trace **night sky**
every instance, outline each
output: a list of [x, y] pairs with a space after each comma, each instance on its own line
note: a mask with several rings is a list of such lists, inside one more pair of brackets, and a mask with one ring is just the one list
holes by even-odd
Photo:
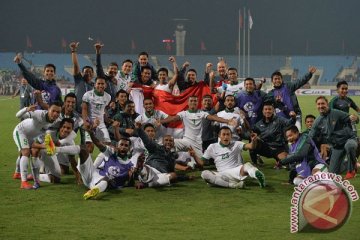
[[[254, 24], [251, 33], [251, 54], [267, 55], [271, 53], [275, 55], [337, 55], [341, 54], [352, 55], [360, 55], [360, 0], [218, 0], [112, 0], [61, 0], [57, 1], [47, 0], [6, 0], [1, 2], [0, 15], [0, 30], [1, 42], [0, 51], [21, 51], [26, 50], [26, 36], [31, 40], [32, 48], [27, 50], [35, 52], [63, 52], [62, 45], [62, 38], [68, 43], [76, 39], [81, 43], [79, 52], [86, 53], [93, 52], [92, 43], [96, 40], [100, 40], [105, 44], [104, 53], [126, 54], [139, 52], [144, 50], [154, 54], [168, 54], [162, 39], [174, 39], [175, 23], [172, 18], [185, 18], [190, 20], [184, 23], [187, 31], [185, 54], [236, 54], [239, 20], [238, 11], [244, 7], [250, 9]], [[206, 50], [201, 52], [201, 41], [205, 44]], [[131, 49], [131, 41], [135, 43], [136, 49]], [[175, 48], [174, 44], [170, 53], [174, 54]], [[94, 41], [88, 41], [89, 35]]]

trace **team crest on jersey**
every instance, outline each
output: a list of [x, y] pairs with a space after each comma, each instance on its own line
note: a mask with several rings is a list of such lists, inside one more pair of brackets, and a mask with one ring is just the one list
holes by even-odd
[[50, 101], [50, 93], [46, 91], [42, 91], [41, 94], [43, 103], [44, 102], [45, 103], [49, 103]]
[[222, 159], [223, 159], [229, 158], [229, 153], [224, 153], [226, 154], [222, 154]]
[[254, 107], [254, 104], [251, 102], [247, 102], [244, 106], [244, 110], [248, 112], [249, 111], [253, 111]]
[[112, 166], [108, 168], [107, 176], [109, 179], [113, 179], [120, 176], [120, 168], [117, 166]]

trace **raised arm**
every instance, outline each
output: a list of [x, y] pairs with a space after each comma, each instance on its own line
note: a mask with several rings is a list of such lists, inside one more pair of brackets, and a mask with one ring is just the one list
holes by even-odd
[[107, 146], [103, 143], [96, 137], [94, 132], [91, 127], [83, 125], [84, 130], [86, 130], [89, 134], [91, 138], [92, 141], [98, 149], [102, 152], [104, 152], [105, 151]]
[[169, 60], [172, 64], [173, 66], [173, 70], [174, 74], [171, 80], [169, 80], [168, 85], [169, 83], [169, 87], [171, 90], [174, 86], [178, 78], [178, 72], [179, 72], [175, 57], [171, 56], [169, 59]]
[[43, 90], [43, 81], [40, 79], [39, 79], [24, 66], [22, 62], [22, 58], [20, 54], [17, 54], [14, 59], [14, 62], [17, 64], [21, 71], [23, 76], [33, 88], [39, 90]]
[[207, 85], [210, 85], [210, 73], [212, 70], [212, 68], [213, 64], [211, 63], [207, 63], [205, 68], [204, 81]]
[[77, 49], [79, 44], [79, 42], [71, 42], [69, 46], [71, 50], [71, 55], [73, 66], [73, 76], [80, 74], [80, 69], [78, 61], [77, 53]]
[[101, 50], [104, 45], [100, 43], [96, 43], [94, 46], [96, 51], [96, 72], [98, 77], [106, 78], [105, 77], [105, 73], [103, 69], [103, 67], [101, 61]]
[[312, 66], [310, 67], [309, 68], [308, 73], [302, 77], [302, 78], [295, 81], [295, 82], [290, 85], [290, 90], [293, 92], [300, 88], [304, 85], [311, 79], [313, 75], [316, 71], [316, 68]]

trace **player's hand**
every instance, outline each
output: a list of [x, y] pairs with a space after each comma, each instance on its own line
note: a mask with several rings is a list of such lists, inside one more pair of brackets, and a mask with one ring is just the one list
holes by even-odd
[[206, 68], [205, 69], [206, 73], [210, 73], [210, 72], [212, 69], [213, 64], [211, 63], [206, 63]]
[[17, 64], [21, 63], [22, 58], [20, 53], [16, 54], [16, 55], [14, 59], [14, 62]]
[[125, 132], [130, 135], [133, 135], [134, 129], [126, 129]]
[[92, 131], [91, 125], [88, 121], [84, 121], [83, 125], [82, 126], [83, 129], [88, 132], [91, 131]]
[[229, 126], [236, 127], [238, 126], [238, 123], [236, 119], [234, 118], [233, 118], [229, 120], [228, 123]]
[[78, 47], [79, 43], [80, 42], [71, 42], [69, 45], [69, 46], [71, 50], [72, 51], [76, 51]]
[[155, 119], [154, 124], [155, 127], [157, 128], [161, 126], [161, 124], [160, 119]]
[[170, 62], [172, 63], [176, 62], [176, 60], [174, 56], [170, 56], [169, 59]]
[[36, 110], [36, 105], [35, 104], [33, 105], [29, 105], [31, 106], [27, 107], [27, 112], [32, 112]]
[[317, 69], [313, 66], [310, 66], [309, 69], [309, 73], [313, 73], [312, 74], [316, 72]]
[[195, 150], [190, 146], [188, 150], [188, 152], [190, 155], [190, 156], [195, 158], [196, 154]]
[[212, 69], [209, 73], [209, 77], [210, 79], [214, 79], [215, 77], [215, 71], [212, 71]]
[[140, 122], [135, 122], [135, 127], [137, 128], [141, 128], [142, 127], [142, 123]]
[[349, 117], [352, 122], [356, 122], [358, 119], [359, 118], [355, 115], [353, 114], [352, 113]]
[[100, 51], [104, 45], [105, 44], [101, 44], [100, 42], [96, 43], [94, 45], [96, 52], [96, 53], [100, 53]]
[[190, 62], [187, 61], [183, 63], [185, 64], [182, 65], [182, 68], [186, 68], [190, 66]]
[[115, 102], [110, 102], [109, 107], [114, 110], [115, 110], [116, 105]]
[[330, 148], [328, 144], [321, 144], [320, 147], [320, 154], [322, 159], [326, 160], [328, 157], [329, 152]]
[[116, 121], [113, 121], [112, 125], [115, 129], [116, 128], [120, 127], [120, 122]]
[[294, 119], [295, 117], [296, 119], [296, 113], [294, 111], [290, 111], [289, 116]]

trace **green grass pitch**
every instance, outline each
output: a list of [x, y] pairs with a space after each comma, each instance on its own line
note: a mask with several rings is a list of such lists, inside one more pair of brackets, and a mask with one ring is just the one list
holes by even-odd
[[[81, 196], [88, 190], [83, 186], [75, 185], [74, 177], [70, 175], [63, 178], [61, 184], [43, 184], [39, 190], [33, 191], [20, 190], [20, 181], [12, 179], [17, 154], [16, 149], [12, 136], [12, 132], [18, 120], [14, 117], [19, 105], [19, 98], [11, 99], [3, 97], [0, 100], [0, 157], [0, 239], [175, 239], [317, 239], [359, 239], [358, 231], [360, 224], [360, 202], [354, 202], [352, 215], [348, 223], [338, 230], [330, 233], [303, 233], [291, 234], [289, 221], [290, 199], [294, 187], [280, 184], [287, 179], [287, 170], [273, 170], [274, 160], [266, 159], [266, 164], [261, 170], [265, 173], [268, 186], [261, 190], [255, 181], [247, 181], [247, 189], [226, 189], [209, 187], [199, 178], [199, 172], [193, 172], [197, 177], [194, 181], [178, 183], [170, 187], [138, 190], [131, 188], [103, 193], [101, 199], [85, 201]], [[317, 115], [313, 95], [299, 98], [304, 114], [311, 113]], [[350, 182], [360, 191], [360, 179], [356, 178]], [[247, 151], [244, 155], [245, 161], [250, 160]], [[359, 105], [360, 97], [353, 98]]]

